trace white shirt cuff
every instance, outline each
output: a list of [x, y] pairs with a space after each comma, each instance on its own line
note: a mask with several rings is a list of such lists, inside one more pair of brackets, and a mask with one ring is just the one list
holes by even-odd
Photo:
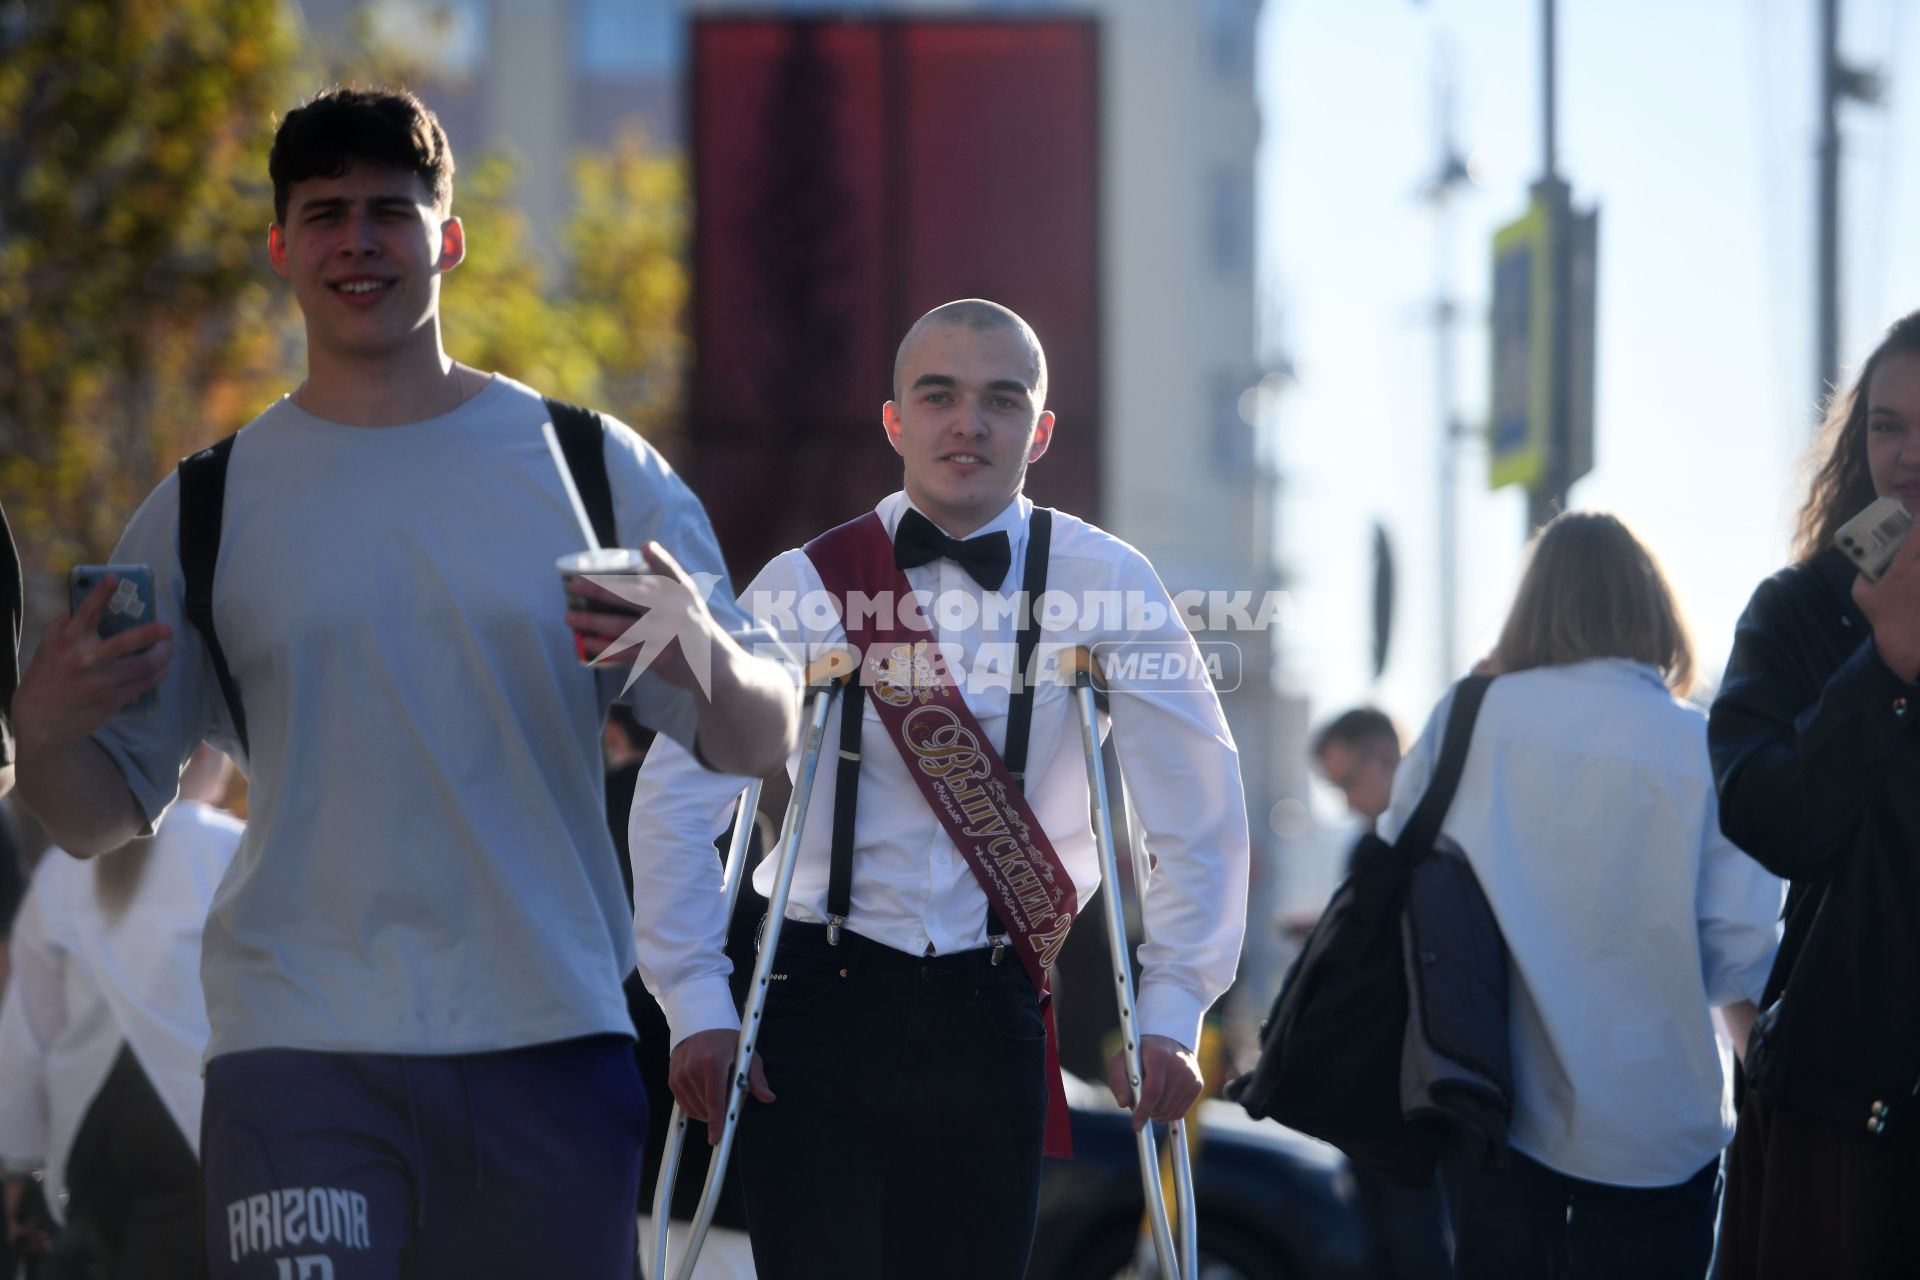
[[1141, 1035], [1158, 1035], [1174, 1040], [1190, 1051], [1197, 1051], [1202, 1021], [1207, 1005], [1182, 988], [1172, 983], [1143, 980], [1137, 991], [1137, 1009]]
[[668, 1022], [673, 1047], [694, 1033], [715, 1029], [738, 1030], [740, 1023], [728, 979], [724, 974], [688, 979], [661, 996], [660, 1003]]

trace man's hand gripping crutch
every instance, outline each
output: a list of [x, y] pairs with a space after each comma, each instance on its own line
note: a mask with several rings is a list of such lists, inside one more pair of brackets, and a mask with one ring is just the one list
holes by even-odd
[[[669, 1275], [690, 1280], [714, 1213], [747, 1092], [764, 1103], [775, 1100], [755, 1051], [776, 951], [834, 691], [856, 672], [857, 660], [850, 650], [837, 649], [808, 666], [801, 756], [777, 849], [776, 875], [739, 1033], [716, 1029], [691, 1035], [672, 1051], [668, 1080], [676, 1099], [655, 1190], [648, 1276], [663, 1280]], [[673, 1189], [686, 1139], [689, 1117], [706, 1122], [712, 1151], [704, 1186], [677, 1269], [669, 1274], [667, 1254]], [[761, 785], [757, 780], [742, 791], [725, 870], [726, 918], [730, 919], [743, 881]]]
[[[1203, 1085], [1194, 1054], [1166, 1037], [1140, 1035], [1114, 837], [1110, 795], [1102, 756], [1097, 689], [1105, 686], [1093, 653], [1078, 647], [1063, 656], [1062, 670], [1071, 676], [1085, 755], [1095, 837], [1100, 861], [1105, 921], [1122, 1032], [1122, 1048], [1109, 1066], [1109, 1083], [1117, 1100], [1131, 1109], [1145, 1202], [1161, 1274], [1167, 1280], [1194, 1280], [1197, 1275], [1197, 1223], [1185, 1115], [1199, 1099]], [[1177, 1248], [1160, 1179], [1160, 1158], [1151, 1120], [1170, 1122], [1169, 1139], [1180, 1230]], [[1149, 860], [1122, 783], [1122, 801], [1127, 813], [1135, 890], [1144, 903], [1149, 873]]]

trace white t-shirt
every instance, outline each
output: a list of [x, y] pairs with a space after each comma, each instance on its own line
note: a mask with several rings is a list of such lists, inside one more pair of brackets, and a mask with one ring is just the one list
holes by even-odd
[[[404, 426], [365, 428], [329, 423], [282, 399], [241, 431], [232, 450], [213, 603], [216, 625], [248, 717], [251, 824], [206, 925], [204, 976], [212, 1033], [209, 1056], [262, 1047], [422, 1054], [484, 1052], [632, 1028], [619, 985], [632, 964], [629, 913], [605, 818], [599, 731], [628, 669], [591, 672], [577, 663], [555, 559], [583, 548], [582, 535], [539, 427], [548, 417], [538, 393], [499, 375], [455, 412]], [[200, 634], [184, 620], [177, 548], [177, 477], [168, 477], [133, 518], [114, 560], [152, 565], [160, 618], [175, 627], [175, 657], [154, 713], [118, 716], [98, 735], [151, 821], [174, 799], [180, 766], [203, 736], [240, 755]], [[623, 546], [658, 538], [689, 572], [718, 579], [709, 603], [722, 623], [744, 632], [703, 507], [655, 451], [624, 425], [608, 423], [604, 454]], [[642, 722], [688, 745], [697, 726], [694, 697], [648, 673], [628, 696]]]
[[[1628, 1186], [1671, 1186], [1694, 1175], [1732, 1140], [1730, 1046], [1717, 1042], [1709, 1008], [1758, 998], [1777, 946], [1782, 884], [1721, 835], [1703, 714], [1674, 700], [1653, 667], [1611, 658], [1500, 676], [1486, 694], [1455, 798], [1441, 830], [1463, 848], [1504, 933], [1510, 961], [1510, 1026], [1515, 1098], [1509, 1137], [1514, 1148], [1554, 1170], [1589, 1181]], [[1452, 699], [1448, 694], [1401, 765], [1379, 833], [1390, 842], [1399, 834], [1429, 782]]]

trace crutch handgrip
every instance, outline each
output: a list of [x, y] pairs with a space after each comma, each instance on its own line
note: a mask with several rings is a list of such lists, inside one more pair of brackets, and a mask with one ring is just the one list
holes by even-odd
[[1085, 679], [1098, 691], [1105, 691], [1107, 683], [1104, 671], [1090, 648], [1083, 646], [1074, 646], [1061, 653], [1059, 661], [1059, 671], [1068, 684], [1077, 687]]
[[804, 685], [809, 689], [828, 683], [843, 684], [859, 671], [859, 657], [851, 647], [835, 647], [817, 656], [808, 663], [805, 672]]

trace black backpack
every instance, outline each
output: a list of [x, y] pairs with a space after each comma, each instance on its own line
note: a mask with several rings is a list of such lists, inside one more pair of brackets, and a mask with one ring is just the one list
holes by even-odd
[[1368, 832], [1354, 850], [1352, 867], [1288, 971], [1262, 1032], [1260, 1055], [1254, 1071], [1229, 1083], [1227, 1093], [1257, 1119], [1268, 1118], [1342, 1148], [1355, 1166], [1385, 1182], [1408, 1187], [1430, 1186], [1438, 1150], [1451, 1133], [1475, 1139], [1483, 1167], [1502, 1168], [1512, 1092], [1507, 1040], [1507, 960], [1498, 925], [1462, 853], [1438, 833], [1458, 783], [1489, 676], [1473, 676], [1458, 685], [1433, 777], [1418, 806], [1393, 845]]
[[[235, 436], [230, 436], [178, 463], [179, 487], [178, 549], [183, 577], [185, 617], [202, 635], [242, 750], [248, 746], [246, 719], [240, 692], [226, 660], [213, 618], [213, 586], [222, 532], [227, 468]], [[604, 457], [604, 421], [596, 411], [547, 398], [544, 403], [558, 436], [567, 465], [601, 546], [618, 546], [612, 496]]]

